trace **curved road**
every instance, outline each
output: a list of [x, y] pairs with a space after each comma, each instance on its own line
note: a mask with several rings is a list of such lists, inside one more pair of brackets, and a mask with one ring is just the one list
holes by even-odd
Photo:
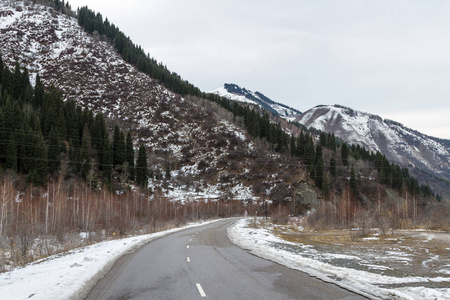
[[202, 299], [313, 299], [366, 299], [357, 295], [332, 284], [326, 283], [301, 272], [293, 270], [250, 254], [231, 243], [226, 236], [226, 228], [233, 224], [234, 220], [223, 220], [209, 225], [186, 230], [160, 238], [149, 243], [134, 253], [125, 256], [118, 260], [111, 270], [91, 291], [86, 299]]

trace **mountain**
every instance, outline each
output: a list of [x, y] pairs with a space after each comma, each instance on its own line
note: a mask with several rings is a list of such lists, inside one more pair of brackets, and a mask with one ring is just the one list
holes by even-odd
[[209, 92], [235, 101], [257, 105], [287, 120], [293, 120], [301, 114], [301, 112], [295, 109], [281, 103], [276, 102], [267, 97], [263, 94], [257, 91], [255, 92], [250, 91], [235, 84], [226, 84], [221, 87]]
[[[101, 112], [108, 118], [111, 127], [118, 123], [129, 129], [136, 138], [147, 146], [155, 179], [150, 182], [152, 189], [160, 192], [169, 198], [181, 200], [192, 199], [222, 199], [231, 197], [237, 199], [258, 199], [263, 195], [270, 195], [273, 200], [279, 199], [284, 200], [298, 182], [304, 181], [307, 175], [297, 159], [275, 155], [254, 142], [244, 129], [233, 122], [234, 116], [213, 102], [193, 96], [181, 96], [171, 91], [130, 64], [125, 62], [123, 58], [105, 38], [97, 33], [88, 34], [79, 25], [76, 18], [61, 13], [53, 8], [32, 3], [16, 2], [13, 6], [2, 1], [0, 5], [0, 52], [4, 63], [12, 69], [16, 62], [27, 68], [33, 82], [38, 74], [46, 87], [54, 86], [62, 91], [64, 99], [74, 99], [80, 106], [89, 108], [96, 112]], [[289, 181], [282, 180], [291, 173]], [[170, 177], [170, 181], [159, 180]]]
[[[196, 96], [176, 94], [125, 60], [130, 58], [130, 53], [120, 52], [115, 48], [117, 42], [93, 30], [91, 34], [87, 33], [72, 14], [63, 14], [51, 7], [20, 1], [12, 5], [0, 2], [0, 52], [4, 63], [12, 68], [17, 62], [27, 68], [33, 79], [38, 73], [46, 87], [54, 86], [62, 91], [64, 99], [74, 99], [81, 107], [87, 107], [108, 117], [110, 129], [117, 123], [131, 132], [138, 142], [146, 144], [153, 175], [150, 185], [152, 189], [171, 199], [184, 200], [189, 199], [260, 199], [269, 198], [273, 201], [286, 203], [299, 188], [320, 198], [319, 188], [313, 186], [313, 181], [320, 183], [321, 176], [311, 179], [313, 165], [308, 161], [309, 171], [305, 167], [305, 158], [300, 153], [311, 155], [317, 146], [312, 137], [302, 141], [289, 136], [282, 130], [282, 126], [247, 109], [240, 109], [241, 115], [233, 115], [232, 110], [223, 110], [221, 100], [214, 102]], [[234, 85], [225, 85], [224, 89], [231, 95], [244, 95], [245, 99], [264, 104], [284, 116], [294, 116], [300, 112], [276, 103], [258, 92], [251, 92]], [[96, 18], [100, 15], [91, 13]], [[321, 161], [316, 159], [312, 163]]]
[[333, 133], [338, 137], [350, 144], [358, 144], [374, 152], [378, 151], [385, 155], [390, 161], [395, 162], [403, 166], [409, 166], [412, 171], [430, 184], [432, 180], [422, 173], [431, 175], [442, 180], [438, 180], [439, 186], [435, 183], [431, 186], [443, 194], [450, 194], [448, 183], [450, 179], [450, 141], [431, 137], [414, 130], [410, 129], [395, 121], [384, 119], [379, 116], [354, 110], [350, 108], [338, 105], [330, 105], [326, 106], [320, 105], [305, 112], [295, 120], [307, 127], [312, 127], [323, 131]]

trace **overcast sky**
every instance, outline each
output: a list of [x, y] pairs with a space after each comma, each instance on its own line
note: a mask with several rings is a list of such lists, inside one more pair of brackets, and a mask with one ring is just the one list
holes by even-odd
[[106, 17], [154, 58], [204, 91], [210, 91], [226, 83], [234, 83], [253, 91], [259, 91], [274, 100], [304, 111], [320, 104], [339, 104], [394, 120], [428, 135], [450, 139], [450, 1], [378, 0], [369, 1], [359, 0], [289, 0], [119, 0], [68, 0], [73, 9], [85, 5]]

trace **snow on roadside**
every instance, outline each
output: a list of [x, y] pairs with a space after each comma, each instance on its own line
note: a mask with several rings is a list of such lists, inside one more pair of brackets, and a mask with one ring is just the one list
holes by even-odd
[[[286, 250], [274, 247], [274, 244], [295, 244], [281, 239], [275, 236], [265, 229], [261, 228], [251, 228], [247, 226], [251, 219], [242, 219], [226, 230], [229, 238], [233, 243], [246, 250], [258, 256], [307, 273], [324, 281], [334, 283], [342, 287], [373, 299], [450, 299], [450, 288], [446, 288], [436, 289], [418, 286], [422, 283], [437, 282], [450, 282], [450, 278], [442, 277], [427, 278], [421, 277], [397, 277], [387, 276], [349, 268], [340, 267], [336, 266], [310, 258], [305, 257]], [[415, 287], [407, 286], [395, 288], [385, 288], [380, 286], [391, 284], [408, 284], [413, 283]], [[303, 246], [300, 243], [295, 245]]]
[[76, 249], [42, 259], [24, 267], [0, 274], [0, 294], [2, 299], [78, 299], [82, 299], [96, 282], [111, 269], [115, 261], [125, 254], [130, 253], [146, 243], [160, 237], [168, 235], [175, 232], [212, 223], [219, 220], [213, 220], [200, 223], [190, 224], [186, 226], [150, 234], [108, 241]]

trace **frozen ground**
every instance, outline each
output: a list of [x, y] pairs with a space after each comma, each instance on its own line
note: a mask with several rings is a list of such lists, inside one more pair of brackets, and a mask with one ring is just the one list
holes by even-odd
[[450, 233], [423, 231], [399, 231], [385, 239], [381, 239], [376, 232], [369, 237], [356, 242], [349, 241], [350, 237], [349, 231], [338, 231], [323, 233], [298, 231], [288, 226], [274, 226], [267, 223], [262, 226], [258, 220], [255, 226], [253, 219], [243, 219], [228, 229], [229, 238], [237, 245], [257, 255], [277, 262], [291, 268], [303, 271], [328, 282], [332, 282], [374, 299], [450, 299]]
[[183, 229], [204, 225], [216, 221], [211, 221], [189, 225], [181, 228], [177, 228], [151, 234], [103, 242], [89, 246], [80, 248], [64, 253], [48, 257], [44, 259], [37, 261], [22, 268], [17, 268], [11, 271], [0, 274], [0, 298], [17, 300], [22, 299], [80, 299], [91, 288], [93, 284], [109, 270], [117, 259], [123, 255], [152, 240]]
[[[332, 233], [330, 237], [321, 235], [321, 243], [314, 239], [317, 235], [312, 233], [300, 234], [287, 227], [277, 227], [247, 226], [254, 219], [242, 219], [228, 229], [228, 236], [237, 245], [257, 255], [277, 262], [294, 269], [298, 269], [329, 282], [333, 282], [341, 286], [372, 298], [393, 299], [450, 299], [450, 247], [449, 234], [425, 231], [403, 232], [390, 243], [378, 243], [376, 235], [363, 242], [360, 246], [340, 243], [341, 236]], [[202, 225], [207, 223], [200, 223], [156, 233], [109, 241], [77, 249], [40, 260], [21, 268], [0, 274], [0, 294], [2, 299], [80, 299], [100, 277], [107, 272], [119, 257], [154, 239], [183, 229]], [[335, 240], [331, 243], [325, 243], [324, 240]], [[300, 243], [299, 236], [303, 239]]]

